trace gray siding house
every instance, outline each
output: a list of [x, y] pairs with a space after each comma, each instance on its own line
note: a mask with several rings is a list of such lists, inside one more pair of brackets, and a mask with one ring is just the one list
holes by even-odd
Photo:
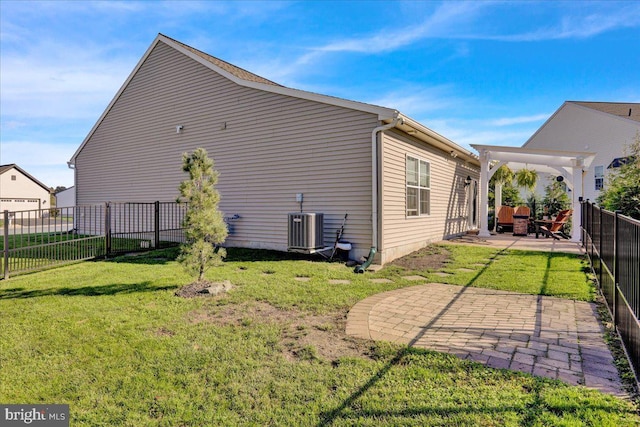
[[[385, 263], [435, 241], [461, 234], [476, 226], [476, 199], [479, 162], [475, 155], [396, 110], [284, 87], [160, 34], [151, 45], [69, 162], [75, 170], [76, 203], [174, 201], [178, 195], [178, 184], [187, 177], [181, 169], [181, 154], [202, 146], [207, 150], [220, 174], [218, 188], [221, 194], [221, 210], [228, 216], [239, 216], [226, 243], [230, 246], [288, 250], [288, 212], [323, 212], [325, 244], [331, 244], [344, 216], [348, 212], [344, 238], [353, 244], [352, 258], [368, 255], [371, 246], [377, 249], [376, 262]], [[303, 194], [302, 205], [297, 200], [297, 194]]]

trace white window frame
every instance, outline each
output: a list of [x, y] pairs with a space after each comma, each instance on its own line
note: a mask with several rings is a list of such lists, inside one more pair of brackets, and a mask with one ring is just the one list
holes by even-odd
[[604, 167], [603, 165], [599, 165], [594, 167], [594, 187], [596, 191], [600, 191], [603, 190], [604, 186]]
[[[431, 163], [428, 161], [413, 155], [406, 154], [405, 163], [405, 216], [409, 218], [429, 216], [431, 207]], [[414, 180], [409, 182], [409, 168], [410, 162], [417, 162], [418, 170]], [[409, 205], [411, 196], [416, 198], [415, 207]], [[422, 205], [426, 194], [426, 206]]]

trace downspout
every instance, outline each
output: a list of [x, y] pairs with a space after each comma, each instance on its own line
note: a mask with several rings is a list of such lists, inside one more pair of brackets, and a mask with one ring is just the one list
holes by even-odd
[[391, 123], [373, 128], [371, 136], [372, 162], [372, 245], [368, 256], [365, 263], [356, 267], [355, 272], [358, 273], [363, 273], [372, 263], [378, 248], [378, 134], [383, 131], [387, 130], [396, 126], [399, 124], [404, 124], [404, 119], [401, 117], [395, 117]]

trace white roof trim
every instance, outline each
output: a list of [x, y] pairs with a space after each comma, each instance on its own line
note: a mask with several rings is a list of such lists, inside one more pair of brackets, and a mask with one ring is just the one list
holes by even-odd
[[67, 165], [75, 164], [76, 157], [82, 150], [86, 144], [91, 138], [103, 120], [122, 94], [147, 58], [160, 40], [161, 35], [159, 34], [136, 65], [125, 81], [102, 114], [91, 129], [79, 147], [72, 156]]
[[453, 152], [464, 160], [477, 166], [480, 166], [479, 156], [464, 148], [413, 119], [400, 113], [400, 117], [405, 121], [402, 124], [396, 125], [396, 128], [408, 133], [407, 131], [411, 129], [417, 131], [416, 137], [446, 152]]
[[82, 150], [126, 88], [158, 43], [162, 42], [182, 53], [204, 66], [212, 70], [239, 85], [260, 90], [323, 103], [378, 115], [378, 120], [392, 120], [400, 115], [397, 110], [350, 100], [290, 88], [243, 80], [190, 51], [162, 34], [158, 35], [152, 43], [123, 84], [107, 107], [71, 158], [69, 163], [74, 164], [77, 156]]
[[445, 137], [394, 109], [379, 106], [296, 89], [246, 80], [242, 79], [189, 50], [179, 43], [159, 33], [116, 94], [71, 158], [69, 164], [74, 164], [77, 157], [129, 84], [140, 68], [160, 41], [164, 43], [202, 65], [208, 68], [238, 85], [264, 91], [322, 103], [377, 115], [378, 120], [389, 123], [397, 118], [402, 118], [404, 123], [395, 127], [403, 131], [415, 130], [414, 136], [446, 152], [453, 151], [472, 164], [479, 166], [479, 158], [474, 153], [467, 150]]
[[186, 55], [192, 59], [239, 85], [265, 91], [328, 104], [347, 108], [371, 113], [379, 115], [379, 120], [391, 119], [396, 117], [399, 112], [393, 109], [355, 101], [315, 93], [286, 87], [245, 80], [234, 75], [210, 62], [180, 45], [172, 40], [160, 34], [157, 39]]
[[36, 184], [44, 189], [48, 192], [51, 193], [51, 189], [48, 187], [43, 183], [27, 172], [19, 166], [16, 164], [9, 164], [7, 165], [2, 165], [5, 166], [12, 166], [0, 173], [0, 174], [4, 174], [14, 169], [21, 173], [24, 176], [32, 181]]
[[548, 123], [552, 121], [555, 117], [567, 104], [566, 100], [544, 123], [536, 130], [533, 134], [522, 146], [522, 148], [526, 147], [547, 125]]
[[[509, 164], [522, 165], [540, 165], [552, 167], [577, 167], [581, 164], [583, 168], [589, 168], [595, 157], [596, 153], [591, 152], [569, 151], [541, 149], [530, 149], [522, 147], [500, 146], [473, 144], [471, 145], [481, 154], [484, 152], [487, 156], [489, 161], [503, 161]], [[535, 166], [531, 169], [537, 169]]]

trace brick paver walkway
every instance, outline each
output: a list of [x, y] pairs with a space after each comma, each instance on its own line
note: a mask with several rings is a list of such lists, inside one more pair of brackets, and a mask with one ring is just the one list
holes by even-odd
[[495, 368], [505, 368], [561, 380], [570, 384], [580, 384], [622, 397], [626, 396], [611, 354], [603, 338], [603, 329], [597, 319], [596, 305], [590, 303], [544, 296], [526, 295], [504, 291], [431, 283], [374, 295], [356, 304], [349, 312], [346, 329], [347, 334], [361, 338], [390, 341], [454, 354], [461, 358], [476, 361]]

